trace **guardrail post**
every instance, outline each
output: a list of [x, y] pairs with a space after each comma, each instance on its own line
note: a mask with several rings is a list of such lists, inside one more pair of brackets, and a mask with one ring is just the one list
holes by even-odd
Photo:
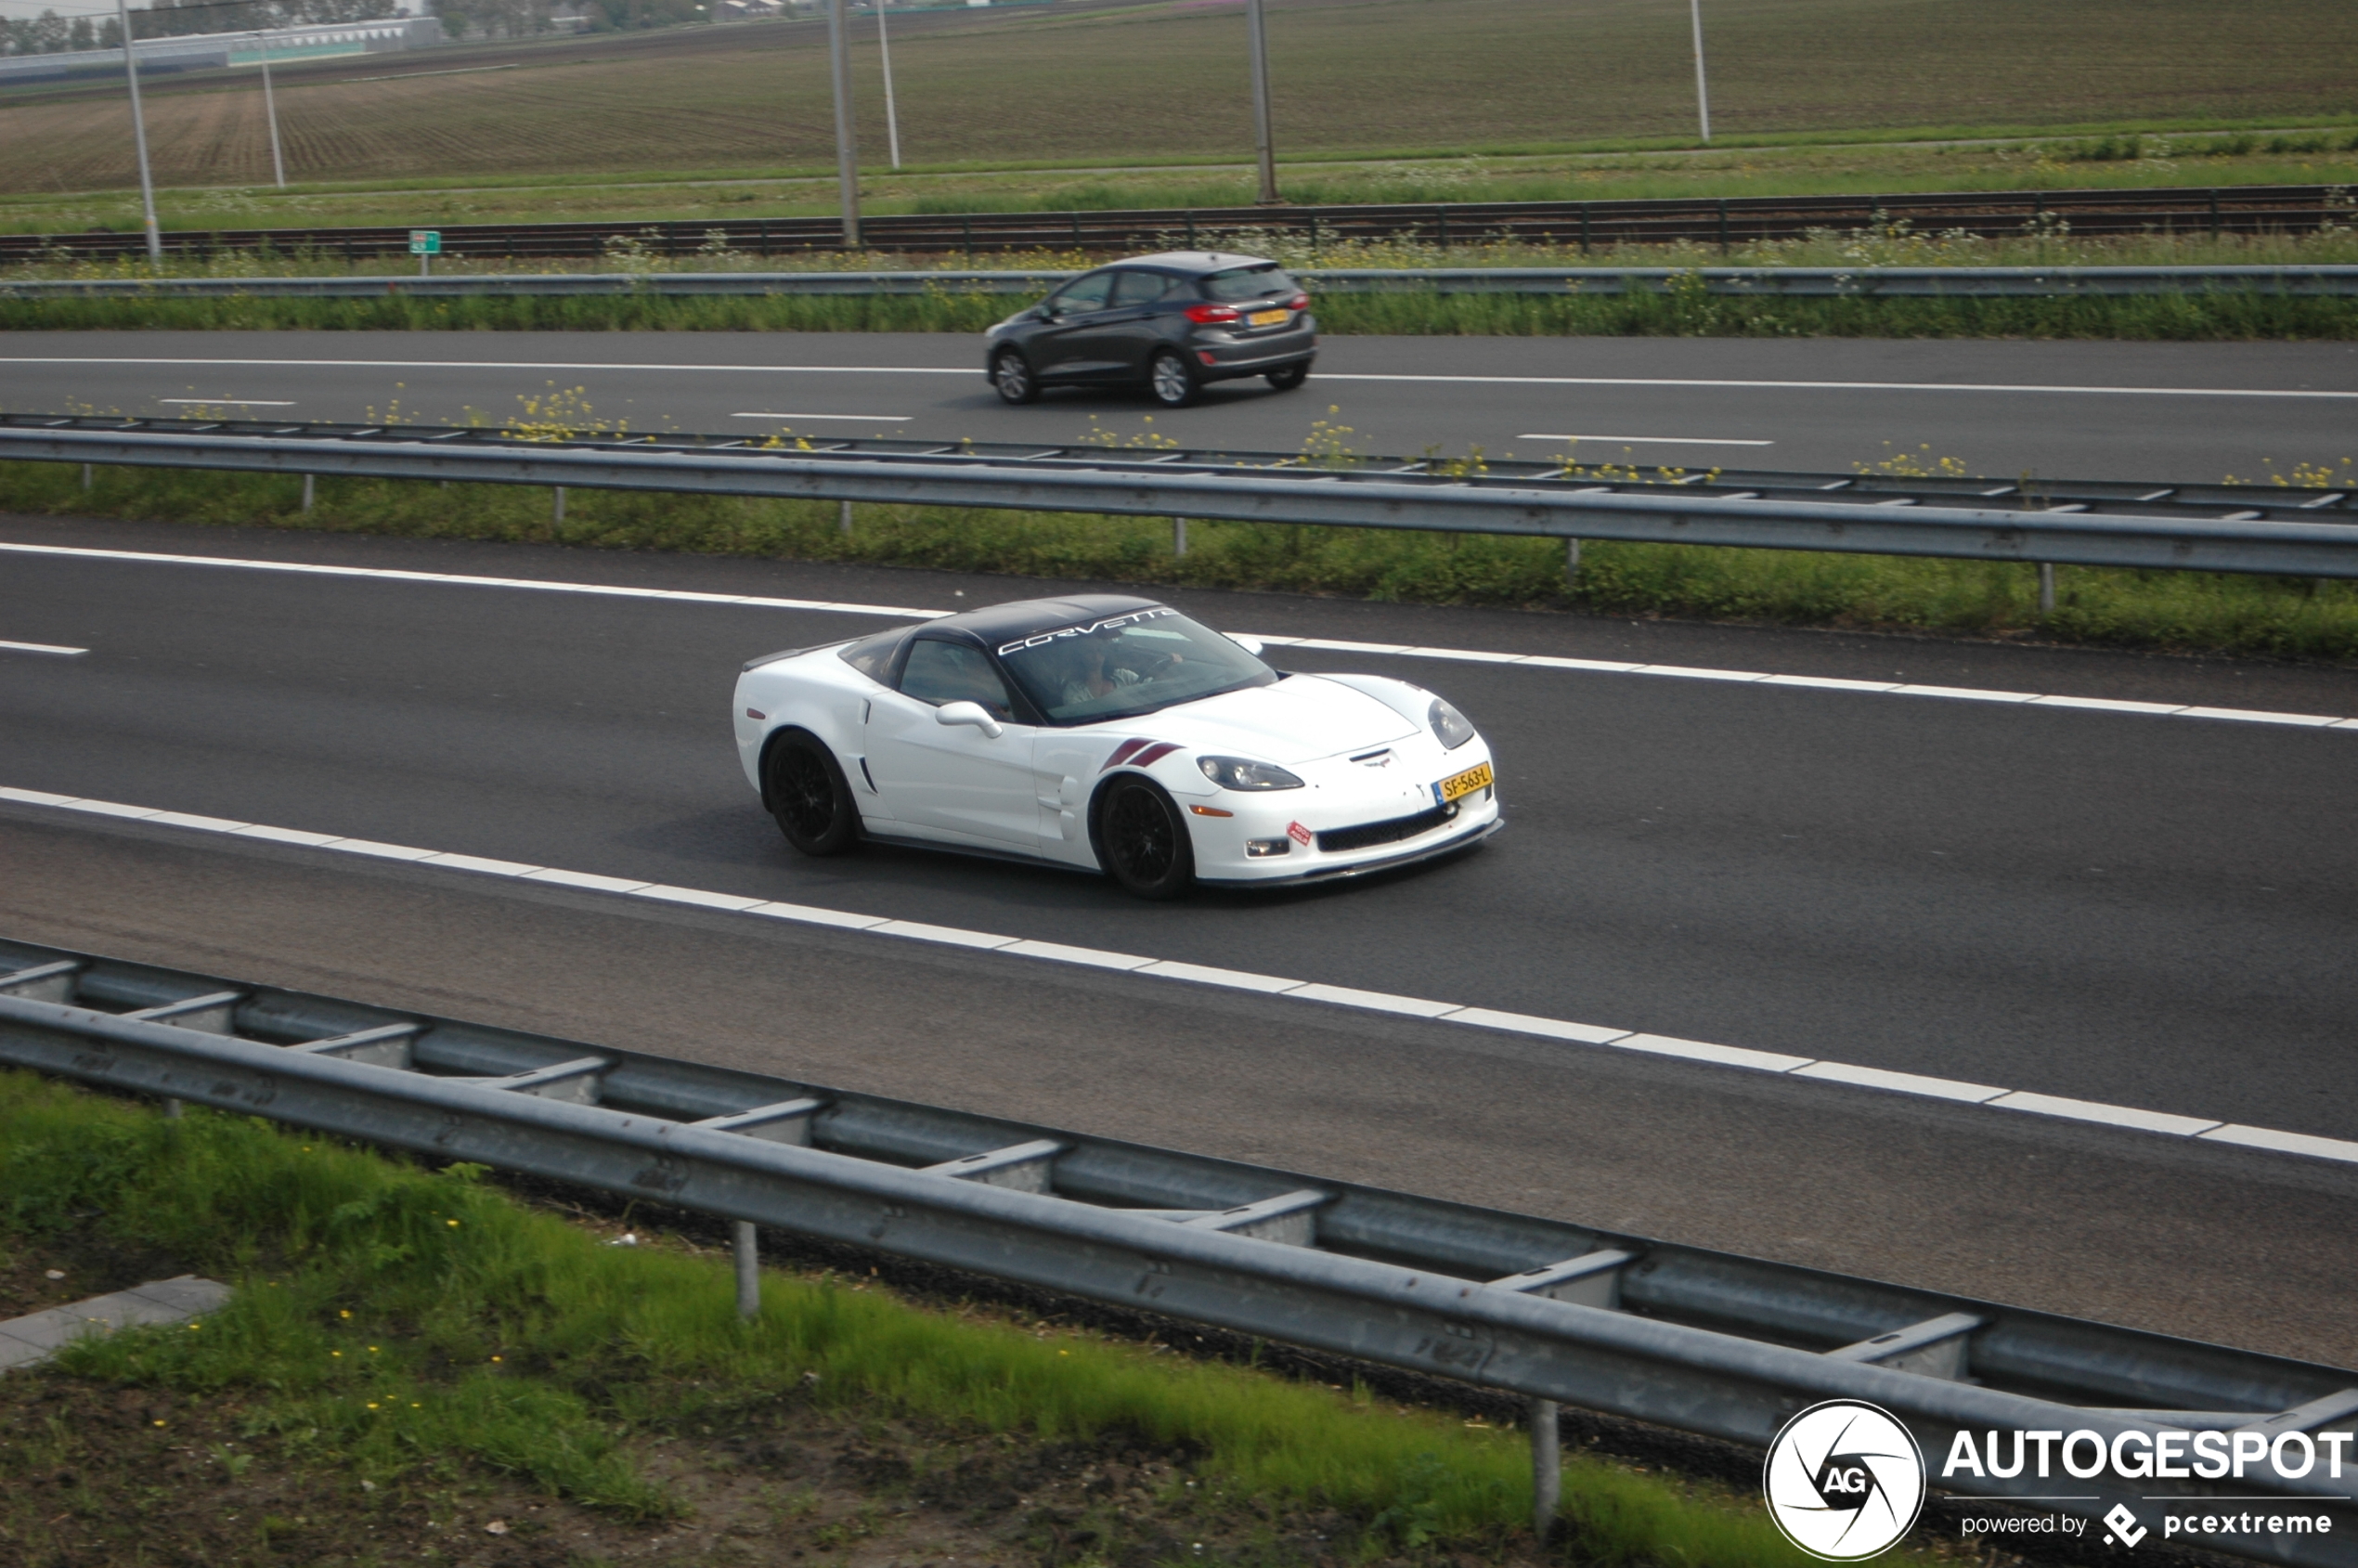
[[562, 529], [565, 514], [565, 487], [562, 486], [553, 486], [552, 523], [558, 529]]
[[91, 490], [94, 486], [94, 465], [85, 462], [82, 467], [82, 487], [85, 492]]
[[313, 509], [315, 498], [316, 476], [306, 473], [303, 477], [303, 483], [301, 510], [307, 512]]
[[1561, 1508], [1561, 1440], [1558, 1405], [1554, 1401], [1534, 1398], [1529, 1401], [1529, 1419], [1535, 1492], [1533, 1527], [1539, 1545], [1548, 1545]]
[[1568, 538], [1565, 541], [1565, 572], [1568, 586], [1575, 579], [1578, 572], [1581, 555], [1581, 541], [1576, 538]]
[[1188, 551], [1187, 533], [1187, 519], [1183, 516], [1176, 516], [1173, 519], [1173, 556], [1185, 556]]
[[732, 1246], [735, 1268], [737, 1314], [742, 1320], [752, 1321], [758, 1315], [760, 1301], [757, 1225], [750, 1222], [732, 1222]]
[[849, 537], [853, 531], [853, 503], [849, 499], [844, 499], [839, 504], [839, 532], [846, 537]]
[[2038, 569], [2039, 611], [2043, 616], [2052, 615], [2055, 607], [2055, 568], [2053, 563], [2039, 563]]

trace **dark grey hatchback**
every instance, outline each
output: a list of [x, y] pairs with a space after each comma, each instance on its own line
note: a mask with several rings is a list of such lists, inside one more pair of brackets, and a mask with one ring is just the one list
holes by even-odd
[[986, 368], [998, 395], [1009, 404], [1031, 403], [1043, 389], [1062, 385], [1139, 384], [1166, 407], [1186, 406], [1208, 382], [1261, 376], [1280, 392], [1300, 386], [1308, 375], [1317, 343], [1307, 294], [1275, 261], [1236, 254], [1187, 252], [1139, 256], [1094, 270], [1067, 282], [1045, 301], [994, 326], [986, 333]]

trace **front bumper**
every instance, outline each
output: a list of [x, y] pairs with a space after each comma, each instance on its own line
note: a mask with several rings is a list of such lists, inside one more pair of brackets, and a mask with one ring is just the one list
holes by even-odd
[[[1478, 740], [1455, 753], [1403, 745], [1393, 766], [1364, 768], [1339, 759], [1298, 769], [1310, 787], [1263, 794], [1223, 790], [1209, 796], [1183, 795], [1176, 800], [1188, 821], [1198, 881], [1216, 884], [1250, 885], [1311, 882], [1402, 865], [1469, 847], [1490, 836], [1502, 823], [1495, 782], [1444, 806], [1433, 797], [1434, 782], [1494, 762]], [[1362, 831], [1406, 823], [1414, 831], [1394, 835]], [[1280, 853], [1250, 853], [1255, 844], [1285, 846]]]

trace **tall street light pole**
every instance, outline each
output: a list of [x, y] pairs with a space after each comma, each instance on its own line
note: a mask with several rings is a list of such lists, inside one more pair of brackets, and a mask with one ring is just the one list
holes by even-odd
[[1260, 190], [1257, 201], [1264, 205], [1280, 202], [1275, 176], [1263, 0], [1247, 0], [1250, 38], [1250, 80], [1254, 104], [1255, 128]]
[[1700, 0], [1691, 0], [1694, 58], [1697, 85], [1700, 131], [1700, 139], [1706, 144], [1711, 140], [1704, 38], [1700, 11]]
[[847, 0], [829, 0], [829, 43], [836, 136], [844, 247], [856, 250], [861, 246], [856, 156], [851, 114], [851, 94], [847, 35]]
[[131, 20], [126, 0], [118, 0], [119, 24], [122, 32], [142, 197], [146, 244], [151, 264], [161, 265], [162, 255], [136, 71]]
[[257, 32], [256, 37], [261, 49], [262, 78], [276, 186], [283, 190], [286, 183], [278, 123], [275, 114], [275, 106], [270, 71], [270, 59], [267, 34]]
[[891, 167], [896, 171], [900, 168], [901, 162], [886, 17], [887, 0], [875, 0], [887, 120], [889, 159]]

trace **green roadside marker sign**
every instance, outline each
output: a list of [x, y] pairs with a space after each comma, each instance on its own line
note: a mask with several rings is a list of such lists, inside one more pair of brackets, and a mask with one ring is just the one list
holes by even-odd
[[431, 255], [439, 254], [441, 251], [441, 236], [438, 230], [410, 230], [408, 247], [410, 253], [418, 255]]

